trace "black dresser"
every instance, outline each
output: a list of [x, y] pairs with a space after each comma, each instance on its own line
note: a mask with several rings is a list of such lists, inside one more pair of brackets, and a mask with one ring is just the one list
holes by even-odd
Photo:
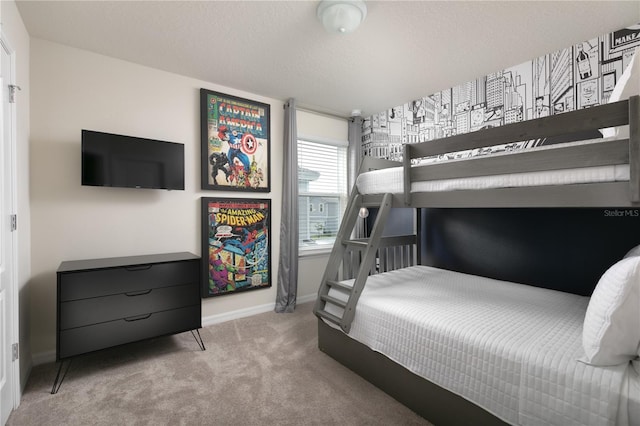
[[57, 298], [56, 361], [62, 361], [71, 357], [106, 348], [150, 338], [193, 330], [201, 329], [200, 258], [190, 253], [189, 252], [62, 262], [57, 271]]

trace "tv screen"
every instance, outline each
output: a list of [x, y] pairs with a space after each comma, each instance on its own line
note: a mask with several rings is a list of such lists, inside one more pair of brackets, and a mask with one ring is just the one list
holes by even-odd
[[141, 138], [100, 132], [82, 129], [82, 185], [95, 186], [184, 190], [184, 144]]

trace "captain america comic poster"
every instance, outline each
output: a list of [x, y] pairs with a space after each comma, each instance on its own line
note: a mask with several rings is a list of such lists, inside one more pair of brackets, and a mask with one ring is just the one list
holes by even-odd
[[266, 192], [270, 192], [270, 105], [259, 102], [201, 89], [202, 175], [202, 189]]
[[202, 234], [203, 272], [203, 297], [208, 297], [270, 287], [271, 283], [270, 262], [271, 257], [270, 230], [270, 199], [225, 199], [202, 197]]

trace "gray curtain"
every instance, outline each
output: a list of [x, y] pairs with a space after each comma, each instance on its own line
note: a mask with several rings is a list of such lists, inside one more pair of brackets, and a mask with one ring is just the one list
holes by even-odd
[[297, 156], [297, 128], [295, 99], [289, 99], [284, 106], [285, 111], [284, 118], [284, 167], [280, 238], [280, 251], [277, 284], [277, 294], [275, 308], [276, 313], [289, 313], [295, 310], [297, 294], [298, 266], [298, 243], [299, 239], [298, 216], [298, 179]]
[[[362, 159], [362, 131], [363, 117], [351, 117], [348, 122], [348, 140], [349, 144], [348, 149], [348, 186], [350, 190], [354, 187]], [[354, 228], [354, 238], [360, 238], [365, 237], [364, 224], [364, 220], [358, 220]]]

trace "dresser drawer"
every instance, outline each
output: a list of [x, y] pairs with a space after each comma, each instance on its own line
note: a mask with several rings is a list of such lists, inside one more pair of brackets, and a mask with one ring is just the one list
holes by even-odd
[[93, 351], [149, 338], [192, 330], [201, 327], [201, 309], [198, 305], [166, 311], [142, 315], [130, 318], [60, 331], [57, 359], [61, 359]]
[[58, 277], [59, 293], [60, 302], [104, 296], [186, 284], [199, 283], [199, 260], [191, 261], [173, 262], [122, 267], [61, 273]]
[[187, 285], [148, 289], [139, 291], [107, 296], [69, 301], [60, 303], [59, 307], [60, 311], [59, 324], [61, 330], [131, 317], [137, 315], [162, 311], [200, 304], [199, 285], [195, 283]]

